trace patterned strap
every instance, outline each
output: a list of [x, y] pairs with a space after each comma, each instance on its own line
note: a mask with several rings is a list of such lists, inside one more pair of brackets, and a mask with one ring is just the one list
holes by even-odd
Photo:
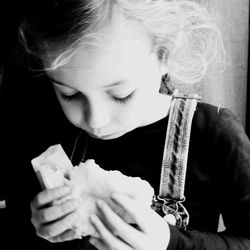
[[182, 95], [175, 91], [173, 95], [173, 100], [171, 104], [169, 116], [169, 121], [167, 130], [166, 135], [165, 146], [163, 156], [160, 185], [159, 196], [161, 198], [172, 198], [176, 200], [184, 200], [184, 189], [186, 173], [187, 161], [189, 146], [190, 135], [191, 129], [192, 119], [196, 108], [198, 96], [197, 94], [189, 95]]
[[192, 121], [195, 110], [196, 109], [197, 101], [200, 97], [196, 94], [180, 94], [177, 89], [173, 94], [173, 98], [170, 109], [168, 126], [167, 128], [165, 144], [162, 163], [161, 176], [160, 182], [159, 195], [154, 199], [152, 208], [161, 214], [174, 214], [177, 221], [177, 226], [186, 230], [187, 223], [188, 225], [189, 216], [187, 211], [181, 203], [185, 200], [184, 191], [186, 174], [187, 162]]

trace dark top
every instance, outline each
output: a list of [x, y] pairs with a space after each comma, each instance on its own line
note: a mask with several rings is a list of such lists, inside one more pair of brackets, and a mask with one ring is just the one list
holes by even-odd
[[[192, 125], [185, 190], [186, 200], [184, 204], [190, 215], [190, 221], [186, 232], [170, 225], [171, 237], [168, 250], [233, 249], [250, 250], [250, 143], [242, 127], [236, 117], [228, 109], [220, 109], [208, 104], [198, 103]], [[75, 140], [80, 131], [72, 126], [63, 115], [52, 89], [45, 76], [31, 77], [29, 74], [25, 75], [25, 70], [11, 69], [5, 73], [1, 102], [1, 174], [0, 191], [4, 195], [7, 206], [3, 220], [7, 221], [4, 237], [0, 234], [1, 240], [9, 241], [6, 249], [74, 249], [78, 249], [78, 245], [84, 245], [83, 241], [79, 240], [62, 243], [50, 243], [36, 236], [30, 221], [30, 202], [41, 189], [31, 165], [30, 160], [45, 150], [51, 145], [61, 143], [70, 157]], [[105, 141], [89, 138], [85, 159], [93, 157], [103, 169], [116, 169], [129, 176], [138, 176], [148, 181], [158, 193], [162, 157], [168, 118], [167, 117], [150, 125], [136, 129], [117, 139]], [[79, 142], [74, 159], [80, 158], [85, 144], [85, 136], [81, 136]], [[217, 233], [219, 214], [222, 214], [226, 228], [224, 232]]]

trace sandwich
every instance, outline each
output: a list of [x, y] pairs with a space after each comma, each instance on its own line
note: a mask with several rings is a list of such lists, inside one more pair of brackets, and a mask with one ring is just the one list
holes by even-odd
[[66, 198], [56, 201], [58, 203], [65, 201], [65, 199], [70, 199], [74, 198], [79, 200], [78, 210], [79, 218], [72, 228], [78, 232], [82, 236], [98, 236], [89, 220], [90, 215], [95, 214], [99, 216], [96, 206], [96, 200], [103, 199], [126, 223], [134, 224], [133, 220], [126, 211], [112, 201], [111, 196], [114, 193], [119, 193], [128, 196], [143, 206], [150, 208], [154, 194], [154, 191], [148, 182], [138, 177], [130, 177], [123, 174], [119, 171], [107, 171], [103, 169], [92, 159], [90, 159], [83, 163], [81, 163], [77, 166], [73, 166], [60, 144], [49, 147], [47, 150], [37, 157], [31, 160], [32, 165], [37, 175], [39, 181], [43, 189], [48, 189], [58, 187], [64, 185], [70, 185], [72, 192]]

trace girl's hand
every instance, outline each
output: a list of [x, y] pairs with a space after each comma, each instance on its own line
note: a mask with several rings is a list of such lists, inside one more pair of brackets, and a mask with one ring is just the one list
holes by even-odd
[[101, 215], [101, 219], [94, 215], [89, 218], [91, 218], [91, 222], [99, 235], [99, 238], [95, 238], [91, 237], [89, 241], [99, 250], [112, 250], [116, 249], [123, 250], [150, 250], [154, 249], [161, 250], [166, 250], [168, 246], [170, 238], [170, 232], [168, 224], [166, 221], [150, 208], [147, 209], [143, 208], [130, 198], [124, 195], [115, 194], [112, 199], [127, 212], [129, 213], [138, 226], [136, 228], [128, 224], [111, 209], [108, 204], [101, 200], [97, 202], [98, 209]]
[[31, 208], [32, 214], [31, 221], [34, 226], [36, 230], [36, 234], [41, 237], [51, 242], [60, 242], [74, 239], [80, 237], [75, 231], [71, 229], [73, 224], [77, 220], [78, 216], [76, 209], [78, 204], [76, 200], [67, 200], [59, 204], [54, 202], [66, 197], [70, 192], [70, 187], [66, 186], [56, 188], [42, 191], [35, 197], [31, 203]]

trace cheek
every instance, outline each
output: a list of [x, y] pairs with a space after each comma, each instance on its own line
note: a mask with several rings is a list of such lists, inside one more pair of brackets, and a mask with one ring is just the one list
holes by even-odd
[[69, 103], [64, 103], [64, 101], [60, 101], [61, 106], [64, 113], [68, 120], [73, 124], [78, 127], [82, 125], [82, 124], [84, 113], [83, 109], [81, 105], [76, 105]]
[[116, 117], [119, 119], [119, 124], [122, 124], [129, 127], [133, 127], [137, 125], [139, 125], [144, 121], [147, 116], [147, 112], [148, 106], [146, 105], [149, 105], [147, 101], [148, 97], [143, 92], [137, 91], [140, 93], [137, 93], [135, 98], [129, 103], [118, 109]]
[[139, 88], [138, 91], [137, 95], [133, 103], [131, 103], [129, 111], [130, 114], [128, 115], [129, 119], [133, 122], [133, 121], [140, 125], [142, 124], [149, 119], [152, 114], [152, 109], [157, 102], [158, 104], [159, 94], [159, 86], [158, 81], [156, 84], [152, 84], [152, 82], [146, 82], [146, 78], [144, 84], [143, 88]]

